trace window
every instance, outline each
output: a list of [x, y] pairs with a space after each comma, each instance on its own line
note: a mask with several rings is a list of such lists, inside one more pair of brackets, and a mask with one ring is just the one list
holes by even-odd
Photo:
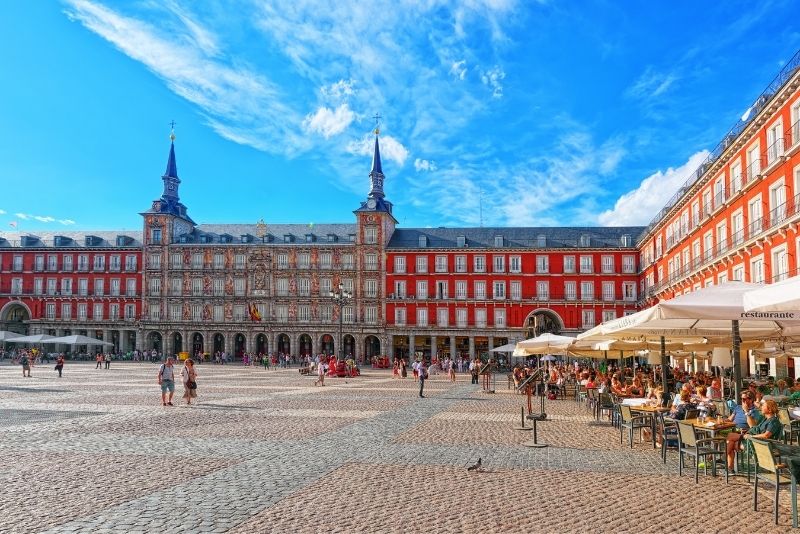
[[48, 278], [47, 281], [47, 294], [50, 295], [55, 295], [57, 292], [57, 280], [54, 278]]
[[14, 271], [22, 271], [23, 269], [23, 257], [20, 255], [15, 255], [13, 258], [13, 267], [12, 267]]
[[120, 271], [121, 269], [121, 256], [119, 255], [111, 255], [109, 258], [109, 269], [112, 271]]
[[34, 280], [34, 295], [42, 295], [43, 293], [43, 279], [41, 278], [37, 278], [35, 279]]
[[458, 299], [467, 299], [467, 281], [456, 281], [455, 298]]
[[374, 279], [368, 279], [364, 281], [364, 296], [367, 298], [376, 298], [378, 291], [378, 281]]
[[586, 234], [584, 234], [580, 236], [579, 242], [579, 246], [585, 248], [590, 246], [591, 242], [590, 236]]
[[420, 248], [424, 248], [427, 247], [427, 236], [421, 235], [418, 239], [418, 245]]
[[329, 305], [325, 304], [324, 305], [320, 305], [319, 310], [319, 317], [322, 322], [331, 322], [333, 315], [333, 307]]
[[311, 306], [306, 304], [297, 306], [297, 320], [303, 322], [308, 322], [312, 320]]
[[549, 257], [545, 255], [536, 255], [536, 273], [549, 273]]
[[595, 326], [595, 310], [582, 310], [582, 326], [585, 330], [591, 328]]
[[782, 119], [778, 118], [773, 124], [768, 127], [766, 132], [767, 154], [767, 164], [770, 165], [778, 160], [784, 154], [784, 143], [783, 134]]
[[278, 278], [276, 281], [276, 294], [280, 297], [284, 297], [289, 295], [289, 280], [286, 278]]
[[46, 303], [45, 310], [45, 315], [46, 319], [50, 320], [54, 320], [55, 318], [55, 303]]
[[547, 239], [545, 235], [538, 235], [537, 238], [537, 248], [546, 248], [547, 244]]
[[746, 181], [749, 183], [759, 175], [761, 170], [760, 164], [761, 165], [759, 153], [759, 144], [755, 143], [754, 145], [747, 149], [746, 155], [747, 171]]
[[177, 321], [181, 320], [182, 316], [182, 309], [181, 305], [177, 304], [169, 304], [169, 316], [171, 321]]
[[136, 318], [135, 305], [133, 304], [126, 304], [124, 308], [124, 318], [127, 320], [132, 320]]
[[104, 314], [104, 308], [102, 303], [95, 303], [93, 307], [93, 317], [94, 321], [103, 320]]
[[503, 247], [504, 243], [504, 240], [503, 236], [495, 236], [494, 239], [494, 247]]
[[87, 311], [87, 304], [85, 303], [78, 303], [77, 306], [77, 316], [78, 320], [82, 321], [86, 321], [88, 316]]
[[56, 255], [48, 255], [48, 263], [47, 267], [48, 271], [56, 271], [58, 270], [58, 266], [57, 257]]
[[623, 234], [620, 241], [622, 247], [632, 247], [633, 243], [632, 242], [632, 236], [628, 234]]
[[456, 308], [456, 326], [459, 328], [466, 328], [468, 323], [468, 310], [465, 308]]
[[239, 296], [244, 296], [246, 289], [246, 279], [238, 277], [234, 279], [234, 295]]
[[623, 292], [623, 300], [628, 302], [632, 302], [636, 300], [636, 286], [635, 282], [623, 282], [622, 288]]
[[783, 178], [769, 187], [770, 217], [769, 225], [774, 225], [783, 221], [787, 217], [786, 190]]
[[575, 256], [564, 256], [564, 273], [575, 273]]
[[425, 280], [418, 280], [416, 283], [416, 299], [424, 300], [428, 298], [428, 282]]
[[723, 284], [727, 282], [728, 280], [728, 273], [726, 272], [719, 272], [717, 276], [717, 283], [719, 284]]
[[475, 318], [475, 326], [481, 328], [485, 328], [487, 325], [487, 316], [485, 308], [479, 308], [474, 310]]
[[594, 299], [594, 283], [590, 281], [581, 281], [581, 300], [586, 301], [590, 301]]
[[759, 194], [757, 197], [748, 203], [749, 221], [749, 234], [748, 238], [752, 238], [763, 230], [763, 222], [761, 202], [761, 198]]
[[61, 294], [66, 296], [72, 295], [73, 281], [71, 278], [63, 278], [61, 281]]
[[457, 247], [462, 248], [465, 246], [466, 246], [466, 237], [464, 236], [457, 236]]
[[[161, 269], [161, 258], [160, 254], [151, 254], [149, 258], [149, 267], [152, 269]], [[88, 270], [85, 268], [81, 269], [80, 260], [79, 262], [79, 270]]]
[[345, 291], [351, 294], [354, 294], [354, 291], [353, 280], [349, 278], [342, 278], [341, 282], [343, 287]]
[[120, 296], [121, 290], [120, 278], [115, 278], [111, 279], [110, 290], [110, 295], [113, 296]]
[[479, 273], [487, 272], [486, 271], [485, 256], [474, 256], [474, 272]]
[[[96, 279], [94, 282], [94, 295], [100, 296], [104, 295], [104, 280], [102, 279]], [[159, 281], [159, 285], [160, 283], [160, 279], [158, 279]]]
[[616, 312], [613, 310], [603, 310], [602, 315], [602, 321], [604, 322], [614, 320], [616, 317]]
[[353, 255], [351, 254], [343, 254], [342, 257], [342, 269], [349, 270], [353, 270], [354, 268], [354, 264]]
[[510, 256], [509, 261], [509, 272], [514, 273], [522, 273], [521, 260], [521, 256]]
[[63, 270], [69, 272], [73, 271], [73, 256], [71, 255], [64, 255], [63, 258]]
[[[179, 278], [172, 278], [170, 282], [170, 296], [182, 296], [182, 280]], [[130, 282], [133, 281], [134, 283], [133, 288], [135, 294], [135, 279], [128, 279], [128, 295], [131, 296], [131, 286]]]
[[772, 251], [772, 281], [777, 282], [786, 279], [788, 276], [788, 256], [786, 246], [784, 246], [777, 248]]
[[308, 278], [299, 278], [298, 281], [297, 291], [299, 296], [307, 297], [311, 295], [311, 280]]
[[394, 273], [406, 273], [406, 260], [405, 256], [395, 256], [394, 261]]
[[285, 253], [278, 253], [277, 256], [277, 268], [280, 269], [285, 269], [289, 268], [288, 255]]
[[396, 298], [400, 299], [404, 299], [406, 296], [406, 281], [395, 281], [394, 288], [394, 293]]
[[447, 272], [447, 256], [436, 256], [435, 261], [435, 272], [439, 273], [443, 273]]
[[428, 326], [428, 312], [427, 308], [417, 308], [417, 319], [416, 321], [418, 326]]
[[494, 323], [495, 327], [500, 328], [504, 328], [506, 325], [506, 310], [501, 308], [496, 308], [494, 312]]
[[297, 255], [298, 261], [298, 269], [309, 269], [311, 265], [310, 264], [310, 254], [307, 252], [302, 252]]
[[275, 307], [276, 317], [276, 321], [282, 323], [288, 322], [289, 313], [288, 312], [288, 305], [278, 305]]
[[406, 309], [404, 308], [395, 308], [395, 324], [398, 325], [405, 325], [406, 323]]
[[159, 296], [161, 293], [161, 278], [151, 278], [149, 281], [149, 296]]
[[23, 289], [22, 278], [13, 278], [11, 282], [11, 294], [16, 295], [20, 295], [23, 293]]
[[178, 269], [182, 268], [183, 260], [183, 253], [171, 253], [170, 256], [170, 267], [173, 269]]
[[331, 252], [322, 252], [319, 257], [320, 259], [320, 267], [323, 269], [332, 269], [332, 256]]
[[220, 277], [221, 278], [213, 278], [213, 296], [223, 296], [225, 293], [224, 283], [224, 279]]
[[437, 325], [440, 327], [447, 327], [449, 322], [449, 313], [447, 308], [437, 308]]
[[537, 281], [537, 300], [541, 301], [545, 301], [549, 300], [549, 282], [545, 281]]
[[763, 256], [759, 256], [752, 259], [750, 263], [750, 277], [752, 283], [764, 283], [764, 267]]
[[505, 256], [499, 255], [495, 255], [497, 256], [493, 256], [493, 273], [501, 273], [505, 272]]
[[373, 253], [366, 253], [365, 256], [365, 269], [369, 271], [373, 271], [378, 270], [378, 258], [377, 254]]
[[328, 297], [332, 289], [332, 282], [330, 278], [321, 278], [319, 288], [320, 292], [320, 296]]
[[71, 319], [72, 311], [72, 307], [71, 303], [62, 303], [61, 308], [61, 319], [64, 320], [69, 320]]
[[593, 273], [593, 256], [580, 256], [580, 273]]
[[604, 281], [602, 284], [602, 301], [614, 301], [615, 299], [614, 282]]
[[192, 284], [192, 295], [196, 296], [200, 296], [203, 292], [203, 280], [200, 278], [193, 278], [191, 282]]
[[436, 281], [436, 293], [437, 291], [436, 298], [439, 299], [448, 299], [448, 281]]
[[742, 172], [741, 165], [739, 161], [738, 161], [730, 166], [730, 185], [731, 195], [735, 194], [742, 189]]
[[377, 308], [376, 306], [366, 306], [364, 309], [364, 322], [367, 324], [376, 324], [378, 315]]
[[105, 256], [99, 255], [95, 255], [94, 257], [93, 270], [96, 271], [101, 271], [105, 269]]
[[636, 272], [635, 265], [635, 256], [627, 255], [622, 257], [622, 272], [627, 274], [631, 274]]
[[506, 285], [504, 281], [495, 281], [493, 284], [493, 298], [497, 300], [501, 300], [506, 298]]
[[510, 291], [511, 295], [510, 296], [512, 300], [518, 301], [522, 299], [521, 282], [519, 281], [510, 281]]
[[365, 244], [377, 244], [377, 227], [373, 226], [366, 226], [364, 233], [364, 240]]
[[428, 273], [428, 256], [416, 256], [416, 273]]
[[565, 300], [576, 300], [577, 298], [576, 285], [576, 281], [565, 281]]
[[467, 273], [467, 260], [466, 256], [455, 256], [455, 271], [458, 273]]
[[602, 272], [607, 274], [610, 273], [614, 273], [614, 260], [613, 256], [605, 255], [601, 257]]
[[152, 228], [151, 231], [151, 244], [157, 244], [155, 245], [161, 244], [162, 240], [162, 233], [161, 229], [156, 228]]
[[198, 322], [202, 321], [202, 308], [201, 304], [197, 303], [193, 303], [191, 306], [191, 316], [193, 321]]
[[474, 281], [474, 298], [478, 300], [482, 300], [486, 299], [486, 281]]

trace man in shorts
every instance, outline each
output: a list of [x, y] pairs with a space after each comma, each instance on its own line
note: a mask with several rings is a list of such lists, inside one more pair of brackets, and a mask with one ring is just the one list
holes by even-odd
[[[162, 402], [162, 406], [173, 406], [172, 401], [175, 389], [174, 370], [174, 361], [172, 357], [168, 357], [165, 363], [160, 366], [158, 374], [158, 382], [161, 388]], [[169, 392], [168, 398], [167, 396], [167, 392]]]

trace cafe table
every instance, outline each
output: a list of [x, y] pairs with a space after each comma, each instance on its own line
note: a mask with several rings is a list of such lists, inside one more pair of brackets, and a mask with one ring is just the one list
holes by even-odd
[[735, 423], [724, 418], [720, 421], [716, 419], [709, 417], [706, 421], [702, 422], [698, 418], [684, 420], [684, 422], [692, 424], [695, 429], [703, 431], [709, 434], [713, 438], [719, 432], [735, 428]]
[[651, 435], [654, 448], [656, 447], [656, 415], [662, 413], [669, 413], [670, 408], [657, 405], [653, 406], [646, 404], [641, 404], [639, 405], [631, 406], [631, 411], [649, 415], [651, 426]]

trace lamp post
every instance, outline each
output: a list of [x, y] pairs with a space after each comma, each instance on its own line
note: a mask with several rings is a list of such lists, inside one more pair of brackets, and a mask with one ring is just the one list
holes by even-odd
[[329, 296], [337, 307], [338, 308], [339, 324], [339, 359], [344, 361], [343, 332], [343, 307], [351, 302], [353, 297], [352, 293], [344, 289], [344, 286], [341, 282], [338, 286], [337, 291], [330, 291]]

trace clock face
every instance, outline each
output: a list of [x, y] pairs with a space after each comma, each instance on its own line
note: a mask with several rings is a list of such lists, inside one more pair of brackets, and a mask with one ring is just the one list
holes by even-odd
[[367, 202], [367, 207], [371, 209], [374, 209], [376, 206], [376, 201], [373, 199], [369, 199]]

